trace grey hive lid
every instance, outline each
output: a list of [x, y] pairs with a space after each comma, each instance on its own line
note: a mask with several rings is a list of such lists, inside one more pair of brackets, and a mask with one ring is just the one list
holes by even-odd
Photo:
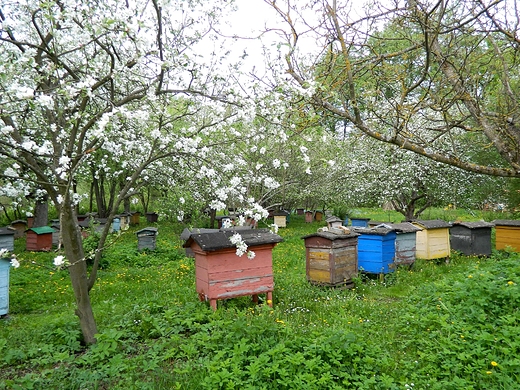
[[390, 227], [390, 228], [394, 228], [398, 233], [412, 233], [423, 230], [419, 227], [409, 222], [403, 222], [401, 223], [387, 223], [383, 224], [386, 225]]
[[157, 234], [158, 232], [158, 228], [154, 227], [146, 227], [136, 232], [137, 236], [138, 235], [142, 233], [146, 233], [148, 232], [150, 233]]
[[9, 227], [3, 227], [1, 228], [0, 229], [0, 235], [14, 235], [17, 231], [16, 229]]
[[185, 228], [181, 234], [180, 237], [181, 240], [185, 241], [189, 239], [192, 233], [193, 234], [208, 233], [220, 231], [218, 229], [200, 228], [193, 228], [191, 229]]
[[328, 223], [337, 222], [343, 222], [339, 217], [333, 216], [331, 216], [326, 219], [327, 224]]
[[358, 228], [354, 227], [353, 230], [358, 233], [362, 234], [371, 235], [379, 235], [381, 236], [386, 235], [392, 232], [396, 232], [397, 231], [393, 228], [380, 227], [368, 228]]
[[470, 229], [485, 228], [490, 228], [494, 226], [494, 224], [487, 222], [482, 221], [478, 221], [476, 222], [455, 222], [451, 225], [454, 226], [462, 226]]
[[520, 220], [495, 220], [491, 222], [496, 226], [503, 226], [520, 227]]
[[441, 220], [415, 220], [410, 222], [415, 225], [419, 225], [419, 227], [426, 229], [434, 229], [445, 228], [449, 228], [451, 225], [445, 221]]
[[198, 244], [203, 251], [214, 251], [227, 248], [234, 248], [235, 244], [231, 243], [230, 238], [233, 234], [237, 233], [241, 235], [242, 239], [248, 247], [252, 247], [264, 244], [275, 244], [283, 241], [282, 237], [272, 232], [268, 229], [258, 229], [240, 230], [236, 231], [231, 229], [226, 229], [213, 232], [200, 233], [196, 234], [192, 233], [187, 241], [185, 242], [184, 247], [190, 247], [194, 243]]
[[353, 238], [357, 237], [361, 234], [356, 233], [351, 231], [351, 232], [347, 234], [337, 234], [330, 232], [319, 232], [304, 236], [301, 238], [304, 239], [314, 237], [320, 237], [328, 239], [332, 241], [340, 239]]

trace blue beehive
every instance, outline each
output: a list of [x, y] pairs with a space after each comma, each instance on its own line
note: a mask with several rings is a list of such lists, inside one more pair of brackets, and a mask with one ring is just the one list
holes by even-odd
[[351, 218], [351, 226], [354, 227], [360, 227], [364, 228], [368, 227], [368, 221], [371, 219], [369, 218]]
[[11, 266], [10, 259], [0, 258], [0, 316], [8, 314], [9, 302], [9, 271]]
[[396, 231], [394, 229], [377, 227], [375, 228], [357, 228], [353, 231], [360, 234], [358, 238], [358, 264], [359, 270], [369, 273], [382, 274], [393, 272], [394, 268]]
[[118, 217], [114, 217], [112, 223], [112, 229], [114, 232], [118, 232], [121, 228], [121, 219]]

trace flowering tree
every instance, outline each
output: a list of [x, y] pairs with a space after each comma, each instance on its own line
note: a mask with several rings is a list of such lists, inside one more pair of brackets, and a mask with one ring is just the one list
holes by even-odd
[[[265, 0], [288, 26], [282, 35], [286, 71], [298, 86], [309, 91], [302, 106], [344, 122], [373, 138], [425, 156], [433, 160], [473, 172], [493, 176], [520, 177], [520, 139], [518, 83], [520, 79], [518, 60], [520, 38], [518, 34], [519, 15], [515, 1], [412, 1], [372, 2], [362, 9], [353, 6], [355, 2], [325, 1], [298, 2]], [[465, 140], [464, 145], [474, 144], [480, 152], [476, 154], [454, 141]], [[482, 155], [493, 156], [487, 160], [482, 159]], [[309, 54], [308, 46], [317, 49]], [[313, 45], [305, 46], [312, 39]]]
[[[85, 343], [94, 343], [97, 329], [88, 293], [96, 281], [99, 261], [112, 219], [122, 202], [141, 188], [163, 165], [162, 161], [181, 174], [198, 166], [197, 177], [209, 179], [217, 176], [212, 167], [216, 150], [223, 150], [222, 142], [228, 138], [234, 122], [243, 120], [255, 112], [255, 107], [241, 104], [226, 89], [229, 83], [211, 67], [219, 60], [217, 47], [213, 52], [215, 62], [200, 58], [200, 41], [205, 37], [211, 38], [212, 26], [227, 5], [226, 1], [207, 3], [200, 1], [103, 2], [39, 1], [28, 0], [1, 6], [0, 52], [1, 96], [0, 107], [0, 153], [2, 164], [11, 166], [4, 175], [25, 179], [19, 172], [30, 171], [34, 182], [44, 190], [59, 212], [62, 240], [65, 256], [54, 261], [57, 267], [67, 267], [71, 278], [81, 328]], [[91, 272], [87, 272], [81, 236], [74, 209], [83, 196], [74, 191], [76, 181], [90, 174], [94, 172], [120, 184], [108, 214], [108, 222], [101, 236]], [[244, 138], [244, 134], [235, 129], [233, 138]], [[213, 187], [230, 183], [212, 181]], [[227, 192], [236, 191], [236, 187], [228, 186]]]

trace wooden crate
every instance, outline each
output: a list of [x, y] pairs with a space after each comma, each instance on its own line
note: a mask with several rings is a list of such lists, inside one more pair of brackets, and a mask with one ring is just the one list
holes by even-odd
[[491, 235], [493, 224], [485, 222], [454, 222], [450, 228], [450, 241], [451, 249], [459, 251], [465, 255], [469, 256], [473, 255], [480, 256], [490, 256], [492, 247], [491, 242]]
[[417, 220], [410, 223], [422, 229], [416, 233], [416, 257], [419, 259], [424, 259], [428, 260], [433, 259], [446, 258], [450, 256], [451, 247], [450, 245], [449, 232], [450, 224], [441, 220]]
[[506, 249], [506, 247], [510, 247], [516, 251], [520, 251], [520, 220], [494, 220], [493, 223], [495, 227], [496, 238], [495, 245], [496, 249], [499, 250]]
[[352, 278], [357, 276], [358, 270], [357, 243], [358, 233], [342, 234], [336, 234], [328, 232], [319, 232], [310, 235], [304, 236], [306, 251], [306, 277], [309, 282], [319, 285], [353, 287], [353, 282]]
[[355, 232], [361, 234], [358, 238], [358, 264], [359, 270], [367, 273], [380, 274], [386, 274], [394, 271], [396, 230], [388, 228], [356, 228]]
[[[280, 236], [271, 232], [267, 229], [254, 229], [234, 231], [230, 230], [192, 234], [183, 246], [191, 248], [195, 256], [196, 282], [196, 289], [201, 301], [209, 301], [212, 308], [216, 310], [218, 300], [251, 295], [254, 301], [258, 301], [258, 295], [265, 293], [268, 304], [272, 306], [272, 295], [274, 288], [274, 281], [272, 265], [272, 250], [275, 245], [283, 240]], [[248, 249], [256, 254], [253, 259], [249, 259], [247, 255], [237, 256], [235, 245], [228, 239], [235, 233], [241, 234], [243, 241], [248, 245]]]
[[31, 251], [50, 251], [52, 248], [52, 242], [53, 238], [52, 236], [54, 229], [48, 226], [41, 227], [31, 228], [26, 231], [26, 250]]

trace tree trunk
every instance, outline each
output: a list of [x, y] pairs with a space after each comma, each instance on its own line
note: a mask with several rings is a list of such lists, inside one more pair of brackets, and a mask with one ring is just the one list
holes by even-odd
[[48, 196], [45, 196], [43, 200], [38, 199], [36, 200], [34, 212], [34, 216], [33, 227], [38, 227], [47, 226], [48, 224]]
[[84, 253], [81, 232], [76, 220], [76, 216], [69, 196], [67, 196], [62, 205], [61, 212], [61, 236], [66, 257], [70, 264], [69, 271], [76, 302], [76, 310], [75, 312], [79, 319], [82, 333], [85, 344], [92, 344], [96, 342], [97, 327], [94, 317], [88, 290], [88, 283], [87, 268]]

